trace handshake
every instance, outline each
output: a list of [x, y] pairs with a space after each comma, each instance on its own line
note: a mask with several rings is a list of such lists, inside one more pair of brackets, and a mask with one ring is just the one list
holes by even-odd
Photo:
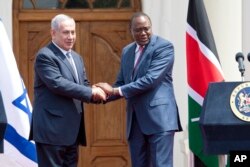
[[119, 95], [119, 91], [118, 88], [114, 88], [110, 85], [107, 83], [99, 82], [101, 83], [94, 84], [92, 87], [92, 100], [95, 102], [106, 101], [109, 96], [114, 95]]

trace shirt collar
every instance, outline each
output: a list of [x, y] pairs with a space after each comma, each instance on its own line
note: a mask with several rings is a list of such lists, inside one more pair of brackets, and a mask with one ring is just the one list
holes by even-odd
[[[136, 46], [135, 53], [138, 53], [139, 51], [140, 45], [136, 43]], [[145, 47], [144, 45], [143, 48]]]
[[67, 51], [59, 47], [56, 43], [52, 41], [53, 44], [65, 55], [69, 52], [71, 52], [71, 50], [69, 50]]

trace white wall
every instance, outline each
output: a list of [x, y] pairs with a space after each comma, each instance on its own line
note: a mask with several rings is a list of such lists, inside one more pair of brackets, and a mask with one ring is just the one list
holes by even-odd
[[0, 0], [0, 19], [2, 20], [8, 35], [11, 42], [12, 44], [12, 0]]
[[242, 17], [243, 23], [242, 27], [243, 31], [243, 37], [242, 42], [243, 40], [242, 52], [244, 53], [245, 57], [245, 65], [246, 69], [245, 74], [245, 80], [248, 81], [250, 80], [250, 63], [247, 59], [247, 54], [250, 53], [250, 11], [249, 9], [250, 5], [250, 1], [248, 0], [243, 0], [242, 3], [243, 19]]
[[220, 58], [223, 72], [224, 70], [225, 80], [228, 81], [241, 81], [241, 77], [235, 57], [236, 53], [242, 52], [242, 1], [228, 0], [204, 0], [210, 22], [214, 37], [217, 48], [218, 54]]

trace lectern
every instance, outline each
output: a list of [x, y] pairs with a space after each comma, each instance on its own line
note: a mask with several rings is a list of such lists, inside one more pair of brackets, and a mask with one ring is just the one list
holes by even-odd
[[7, 120], [5, 112], [5, 110], [2, 97], [1, 92], [0, 93], [0, 153], [3, 153], [3, 148], [4, 150], [3, 146], [3, 142], [5, 131], [7, 124]]
[[216, 82], [214, 83], [210, 83], [204, 100], [200, 118], [200, 125], [202, 133], [204, 144], [204, 154], [215, 155], [227, 154], [231, 151], [240, 150], [250, 150], [250, 82]]

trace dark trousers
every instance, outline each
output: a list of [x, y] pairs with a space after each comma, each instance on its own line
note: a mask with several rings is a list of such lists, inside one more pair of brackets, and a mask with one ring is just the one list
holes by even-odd
[[132, 165], [132, 167], [173, 167], [173, 152], [174, 136], [175, 132], [173, 131], [157, 133], [158, 134], [147, 135], [143, 134], [136, 119], [135, 113], [133, 116], [133, 120], [131, 133], [128, 140]]
[[41, 167], [77, 167], [78, 157], [78, 146], [79, 145], [75, 144], [68, 146], [63, 146], [51, 145], [40, 143], [36, 143], [37, 156], [38, 160], [38, 166]]

